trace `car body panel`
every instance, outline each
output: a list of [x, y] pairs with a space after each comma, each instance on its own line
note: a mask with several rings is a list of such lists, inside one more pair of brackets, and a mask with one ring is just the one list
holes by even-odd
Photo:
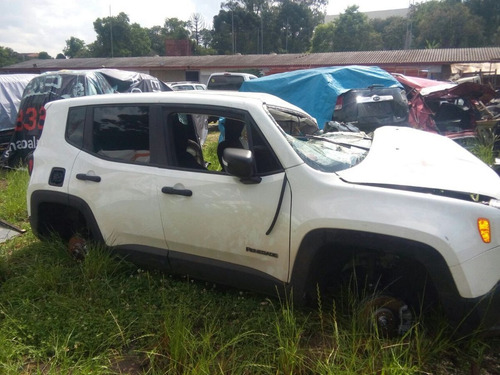
[[[335, 144], [336, 137], [344, 136], [340, 132], [315, 136], [292, 136], [279, 121], [310, 122], [311, 116], [295, 106], [273, 96], [260, 93], [227, 93], [202, 91], [106, 95], [59, 101], [47, 105], [47, 124], [34, 157], [34, 167], [27, 193], [28, 215], [39, 214], [39, 206], [52, 203], [42, 201], [47, 191], [58, 199], [55, 209], [79, 198], [88, 209], [90, 218], [108, 245], [139, 250], [140, 255], [150, 251], [164, 256], [171, 272], [185, 272], [190, 275], [215, 275], [217, 280], [232, 283], [224, 275], [247, 277], [252, 274], [290, 288], [301, 287], [308, 282], [307, 273], [316, 270], [306, 255], [321, 254], [333, 262], [346, 250], [371, 254], [387, 253], [424, 265], [445, 303], [469, 306], [484, 297], [493, 296], [498, 304], [500, 233], [500, 178], [486, 165], [445, 137], [410, 128], [389, 126], [376, 129], [373, 140], [362, 133]], [[248, 148], [231, 154], [242, 155], [239, 163], [255, 174], [235, 176], [227, 172], [180, 167], [171, 154], [178, 144], [177, 138], [171, 138], [170, 115], [193, 114], [216, 115], [246, 123]], [[94, 136], [96, 107], [107, 112], [122, 105], [148, 108], [151, 163], [117, 160], [86, 143]], [[85, 109], [85, 130], [80, 148], [69, 142], [65, 128], [71, 124], [68, 114], [72, 108]], [[272, 170], [261, 172], [253, 162], [257, 156], [258, 146], [268, 147], [279, 162]], [[479, 218], [489, 220], [491, 229], [489, 242], [480, 237]], [[348, 155], [349, 163], [321, 163], [337, 153]], [[121, 115], [120, 120], [108, 119], [109, 126], [121, 125], [135, 118]], [[65, 172], [57, 184], [50, 184], [53, 168]], [[281, 119], [271, 114], [280, 107], [284, 109]], [[249, 288], [258, 289], [260, 284], [246, 279]], [[36, 231], [39, 216], [29, 219]], [[339, 272], [334, 263], [325, 265]]]
[[284, 173], [263, 177], [259, 184], [242, 184], [236, 177], [220, 174], [208, 174], [185, 171], [165, 170], [159, 178], [160, 185], [157, 190], [164, 186], [174, 187], [178, 189], [190, 189], [192, 196], [160, 194], [159, 203], [166, 239], [170, 248], [178, 252], [205, 257], [248, 266], [266, 273], [286, 282], [288, 276], [290, 201], [290, 193], [285, 194], [277, 222], [270, 235], [266, 234], [272, 223], [280, 198], [280, 191], [283, 183]]
[[[354, 183], [406, 186], [440, 189], [475, 194], [479, 194], [500, 199], [500, 186], [498, 182], [498, 177], [494, 171], [462, 147], [447, 138], [430, 133], [408, 128], [383, 127], [377, 130], [374, 136], [373, 144], [365, 160], [353, 168], [338, 173], [344, 180]], [[481, 184], [476, 183], [481, 180]]]

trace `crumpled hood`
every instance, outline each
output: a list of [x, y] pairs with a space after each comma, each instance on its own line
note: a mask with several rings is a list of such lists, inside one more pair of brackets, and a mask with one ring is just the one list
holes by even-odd
[[371, 148], [365, 159], [355, 167], [337, 173], [344, 180], [351, 183], [405, 186], [445, 190], [484, 195], [500, 199], [500, 177], [489, 167], [465, 149], [451, 140], [443, 136], [415, 129], [385, 126], [376, 130]]

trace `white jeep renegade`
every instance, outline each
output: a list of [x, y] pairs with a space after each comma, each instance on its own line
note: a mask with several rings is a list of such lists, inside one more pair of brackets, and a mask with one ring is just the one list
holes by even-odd
[[[42, 239], [54, 232], [70, 242], [79, 237], [101, 242], [138, 263], [154, 265], [170, 272], [272, 294], [278, 290], [291, 291], [295, 302], [313, 301], [318, 291], [327, 294], [355, 277], [376, 295], [389, 297], [389, 308], [378, 309], [377, 320], [389, 330], [405, 330], [408, 305], [417, 307], [423, 297], [440, 303], [451, 319], [468, 327], [495, 326], [500, 315], [500, 178], [486, 165], [448, 138], [409, 128], [381, 127], [370, 137], [363, 133], [318, 133], [315, 120], [295, 106], [270, 95], [254, 93], [228, 93], [203, 91], [105, 95], [49, 102], [43, 133], [33, 156], [33, 168], [27, 195], [30, 220], [34, 232]], [[218, 145], [219, 164], [207, 167], [194, 124], [197, 118], [224, 119], [224, 138]]]

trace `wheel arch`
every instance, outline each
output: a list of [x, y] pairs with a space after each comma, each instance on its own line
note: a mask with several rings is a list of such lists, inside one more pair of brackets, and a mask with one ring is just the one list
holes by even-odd
[[31, 214], [29, 219], [33, 232], [37, 237], [42, 238], [54, 233], [56, 233], [66, 240], [80, 230], [85, 229], [92, 240], [99, 242], [103, 242], [103, 237], [92, 211], [87, 203], [80, 198], [60, 192], [43, 190], [32, 192], [30, 199], [30, 210]]
[[301, 304], [315, 286], [322, 272], [318, 272], [318, 268], [330, 267], [330, 272], [340, 272], [354, 256], [362, 253], [366, 254], [371, 253], [376, 256], [389, 255], [403, 258], [407, 262], [415, 262], [415, 266], [425, 271], [440, 301], [445, 306], [455, 305], [460, 299], [459, 293], [455, 284], [450, 270], [444, 258], [437, 250], [426, 244], [394, 236], [360, 231], [340, 229], [326, 229], [315, 229], [306, 235], [302, 241], [293, 264], [290, 284], [293, 289], [294, 300]]

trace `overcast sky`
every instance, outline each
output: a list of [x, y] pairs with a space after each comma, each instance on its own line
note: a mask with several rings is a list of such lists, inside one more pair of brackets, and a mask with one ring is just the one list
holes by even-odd
[[[37, 53], [46, 50], [53, 58], [66, 47], [66, 41], [72, 36], [81, 39], [87, 44], [94, 42], [96, 38], [92, 23], [98, 18], [103, 18], [123, 12], [129, 16], [131, 23], [138, 23], [143, 27], [162, 26], [166, 18], [177, 18], [187, 21], [193, 13], [200, 13], [209, 25], [214, 15], [218, 14], [222, 0], [88, 0], [84, 1], [68, 0], [0, 0], [0, 46], [10, 48], [19, 53]], [[330, 15], [342, 13], [349, 5], [358, 5], [361, 12], [368, 11], [407, 8], [411, 0], [331, 0], [326, 13]]]

